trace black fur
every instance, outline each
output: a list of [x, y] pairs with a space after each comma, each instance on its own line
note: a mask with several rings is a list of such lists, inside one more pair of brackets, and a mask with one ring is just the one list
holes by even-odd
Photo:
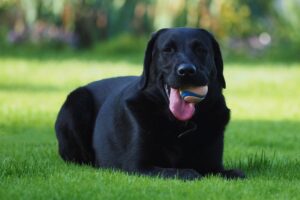
[[[223, 75], [223, 63], [219, 45], [210, 33], [202, 29], [177, 28], [173, 29], [163, 29], [154, 34], [148, 43], [145, 55], [143, 75], [139, 77], [119, 77], [97, 81], [75, 90], [70, 94], [62, 107], [57, 119], [55, 128], [59, 144], [59, 153], [64, 160], [77, 163], [90, 164], [98, 167], [120, 169], [132, 173], [171, 178], [177, 177], [181, 179], [196, 179], [208, 174], [219, 174], [226, 178], [244, 178], [244, 173], [238, 170], [224, 170], [223, 165], [223, 151], [224, 131], [230, 117], [230, 112], [226, 105], [222, 92], [226, 85]], [[208, 93], [206, 99], [196, 105], [196, 111], [193, 117], [188, 121], [178, 121], [168, 109], [169, 99], [163, 86], [178, 88], [186, 84], [195, 86], [208, 85]], [[176, 68], [183, 63], [193, 64], [197, 68], [197, 72], [195, 76], [187, 78], [176, 75]]]

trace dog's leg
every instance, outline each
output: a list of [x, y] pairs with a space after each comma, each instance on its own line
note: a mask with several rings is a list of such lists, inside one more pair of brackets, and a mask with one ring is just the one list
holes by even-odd
[[224, 141], [223, 143], [224, 135], [220, 132], [219, 137], [214, 138], [214, 143], [209, 144], [205, 149], [200, 149], [202, 150], [198, 152], [194, 152], [195, 157], [191, 157], [192, 159], [197, 161], [195, 166], [194, 166], [197, 171], [198, 172], [202, 175], [204, 176], [215, 175], [220, 176], [227, 179], [236, 179], [241, 178], [241, 179], [246, 177], [244, 173], [240, 170], [236, 169], [224, 169], [223, 162], [223, 151]]
[[177, 178], [183, 180], [192, 180], [199, 179], [202, 177], [196, 170], [190, 169], [183, 169], [169, 168], [153, 167], [151, 168], [144, 169], [142, 170], [138, 170], [137, 173], [149, 176], [154, 176], [164, 178]]
[[94, 164], [94, 151], [92, 148], [92, 135], [94, 120], [94, 104], [93, 99], [89, 91], [85, 88], [79, 88], [70, 93], [61, 110], [58, 116], [56, 121], [55, 128], [59, 146], [59, 152], [61, 156], [64, 160], [81, 164]]

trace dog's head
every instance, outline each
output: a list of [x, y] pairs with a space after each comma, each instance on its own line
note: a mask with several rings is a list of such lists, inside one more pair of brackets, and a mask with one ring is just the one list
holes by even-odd
[[223, 75], [223, 63], [219, 45], [211, 34], [205, 30], [201, 29], [187, 28], [173, 28], [171, 29], [162, 29], [152, 35], [152, 37], [148, 43], [145, 54], [143, 75], [141, 81], [141, 88], [143, 89], [155, 85], [165, 94], [164, 96], [169, 99], [169, 107], [174, 116], [179, 120], [185, 121], [189, 119], [193, 116], [195, 109], [195, 102], [186, 102], [180, 95], [180, 91], [186, 88], [192, 88], [191, 90], [199, 91], [204, 88], [206, 88], [203, 95], [205, 96], [208, 88], [209, 93], [211, 88], [218, 88], [218, 91], [227, 86]]

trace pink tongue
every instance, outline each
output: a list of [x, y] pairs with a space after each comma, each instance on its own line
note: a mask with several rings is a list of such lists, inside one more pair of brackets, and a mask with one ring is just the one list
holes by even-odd
[[178, 120], [185, 121], [189, 120], [193, 116], [195, 109], [194, 105], [195, 104], [186, 102], [181, 98], [179, 90], [172, 88], [171, 87], [169, 102], [169, 108], [172, 113]]

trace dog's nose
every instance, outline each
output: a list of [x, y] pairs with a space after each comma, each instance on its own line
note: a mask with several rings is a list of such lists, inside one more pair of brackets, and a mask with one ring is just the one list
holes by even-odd
[[177, 74], [180, 76], [192, 76], [196, 74], [196, 67], [192, 64], [182, 64], [178, 66], [177, 70]]

